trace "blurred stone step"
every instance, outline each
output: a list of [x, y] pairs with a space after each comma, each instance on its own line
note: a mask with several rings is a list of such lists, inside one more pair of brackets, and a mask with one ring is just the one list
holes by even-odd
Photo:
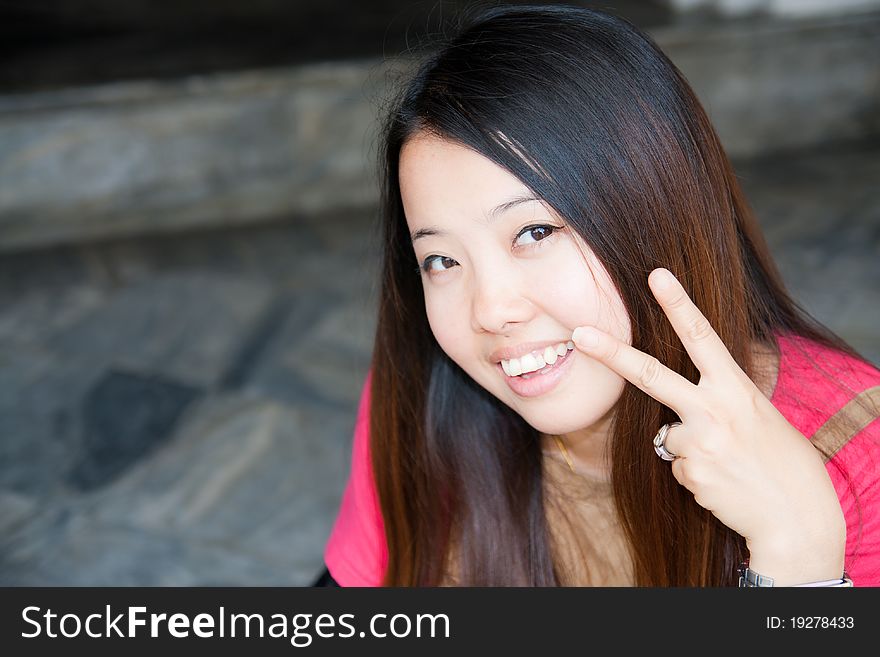
[[4, 491], [0, 499], [0, 526], [7, 529], [0, 537], [0, 585], [184, 586], [191, 585], [308, 585], [322, 566], [323, 548], [341, 498], [341, 486], [349, 465], [354, 411], [329, 413], [327, 409], [299, 402], [295, 408], [232, 394], [211, 396], [193, 409], [172, 439], [113, 483], [94, 491], [60, 493], [42, 501], [38, 508], [28, 496]]
[[[117, 84], [0, 97], [0, 252], [119, 236], [261, 222], [271, 219], [295, 221], [308, 214], [375, 205], [378, 191], [374, 176], [378, 119], [391, 82], [412, 69], [411, 59], [390, 57], [385, 60], [359, 60], [193, 77], [179, 80]], [[706, 107], [729, 153], [735, 157], [808, 147], [826, 142], [860, 139], [880, 133], [880, 45], [880, 11], [861, 14], [796, 20], [764, 19], [656, 27], [649, 32], [691, 82]]]

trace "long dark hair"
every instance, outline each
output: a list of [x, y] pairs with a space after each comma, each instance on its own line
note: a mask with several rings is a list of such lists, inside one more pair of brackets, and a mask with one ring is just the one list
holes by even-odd
[[[464, 20], [452, 37], [438, 37], [389, 109], [380, 138], [383, 250], [378, 317], [372, 364], [371, 453], [389, 553], [385, 586], [438, 585], [452, 557], [460, 585], [545, 585], [563, 584], [562, 565], [554, 562], [543, 498], [540, 435], [517, 414], [478, 385], [440, 349], [430, 329], [398, 184], [398, 159], [403, 144], [419, 131], [467, 146], [513, 173], [581, 235], [612, 278], [632, 323], [632, 344], [696, 383], [700, 376], [646, 285], [647, 276], [655, 267], [666, 267], [677, 276], [746, 373], [753, 377], [751, 344], [775, 345], [774, 334], [795, 334], [860, 358], [846, 343], [807, 314], [788, 295], [718, 137], [685, 78], [647, 35], [625, 20], [605, 12], [576, 6], [485, 6]], [[627, 383], [617, 404], [610, 436], [614, 503], [630, 546], [635, 585], [716, 586], [735, 584], [736, 567], [746, 554], [744, 539], [700, 506], [644, 442], [664, 423], [678, 419], [671, 410]]]

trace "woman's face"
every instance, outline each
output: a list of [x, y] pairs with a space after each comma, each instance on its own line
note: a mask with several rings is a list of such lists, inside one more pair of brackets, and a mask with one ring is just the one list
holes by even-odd
[[[470, 149], [421, 133], [406, 143], [400, 154], [399, 181], [406, 218], [417, 261], [428, 269], [421, 273], [428, 320], [436, 340], [447, 355], [484, 388], [510, 407], [541, 433], [562, 435], [608, 422], [609, 413], [622, 392], [624, 379], [578, 350], [565, 350], [562, 358], [556, 345], [568, 342], [575, 326], [593, 325], [631, 343], [630, 325], [625, 309], [606, 272], [583, 241], [543, 202], [531, 201], [492, 211], [517, 197], [532, 196], [530, 190], [514, 175]], [[506, 375], [497, 350], [512, 349], [503, 360], [529, 353], [554, 359], [547, 346], [557, 353], [555, 364], [517, 360], [523, 369], [539, 367], [530, 377]]]

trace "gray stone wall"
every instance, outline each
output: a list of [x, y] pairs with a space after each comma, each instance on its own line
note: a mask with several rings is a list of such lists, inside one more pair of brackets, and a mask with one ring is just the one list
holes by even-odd
[[[375, 136], [383, 103], [394, 81], [413, 65], [409, 59], [365, 60], [242, 73], [222, 74], [156, 83], [130, 83], [0, 98], [0, 252], [137, 234], [187, 230], [200, 227], [250, 224], [278, 218], [291, 219], [313, 212], [372, 206], [376, 201]], [[880, 13], [800, 21], [739, 21], [663, 27], [652, 31], [654, 38], [688, 77], [706, 107], [730, 155], [737, 157], [815, 146], [822, 143], [869, 138], [880, 132]]]

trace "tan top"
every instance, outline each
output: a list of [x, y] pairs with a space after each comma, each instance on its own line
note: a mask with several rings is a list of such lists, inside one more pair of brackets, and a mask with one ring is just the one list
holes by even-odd
[[545, 511], [549, 527], [554, 561], [558, 568], [568, 568], [566, 572], [559, 572], [562, 586], [633, 586], [632, 565], [628, 547], [615, 508], [610, 482], [572, 471], [560, 455], [545, 453], [543, 460], [544, 478]]
[[[562, 586], [632, 586], [633, 577], [628, 549], [613, 502], [611, 483], [572, 471], [560, 454], [544, 452], [543, 464], [545, 511], [550, 531], [551, 549], [554, 563], [570, 570], [559, 573]], [[440, 586], [457, 586], [454, 550], [450, 550], [444, 579]]]

